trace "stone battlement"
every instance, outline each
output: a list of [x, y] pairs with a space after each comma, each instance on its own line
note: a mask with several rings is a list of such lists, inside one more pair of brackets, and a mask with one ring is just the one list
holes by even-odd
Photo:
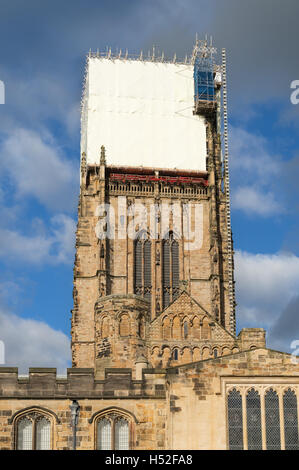
[[163, 398], [165, 395], [165, 388], [157, 387], [154, 379], [165, 377], [166, 371], [161, 370], [149, 369], [143, 370], [142, 380], [132, 380], [132, 370], [128, 368], [117, 368], [105, 369], [105, 377], [102, 381], [94, 378], [94, 369], [88, 368], [71, 368], [67, 369], [67, 377], [58, 376], [55, 368], [30, 368], [28, 377], [18, 375], [18, 368], [12, 367], [0, 367], [0, 398], [25, 398], [29, 397], [56, 398], [104, 398], [108, 397], [127, 398]]

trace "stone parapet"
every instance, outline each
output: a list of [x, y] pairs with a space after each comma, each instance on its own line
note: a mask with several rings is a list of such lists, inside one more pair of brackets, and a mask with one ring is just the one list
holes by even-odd
[[155, 387], [155, 377], [160, 378], [165, 376], [166, 371], [150, 369], [143, 373], [141, 380], [132, 380], [132, 370], [128, 368], [109, 368], [105, 369], [105, 376], [103, 380], [99, 380], [95, 379], [94, 370], [89, 368], [68, 368], [66, 377], [61, 377], [56, 374], [56, 369], [50, 368], [29, 368], [29, 376], [19, 376], [17, 368], [12, 368], [2, 367], [0, 370], [0, 400], [4, 398], [28, 398], [32, 399], [37, 398], [57, 399], [64, 398], [72, 399], [79, 398], [103, 398], [107, 397], [128, 398], [160, 398], [165, 396], [165, 387]]

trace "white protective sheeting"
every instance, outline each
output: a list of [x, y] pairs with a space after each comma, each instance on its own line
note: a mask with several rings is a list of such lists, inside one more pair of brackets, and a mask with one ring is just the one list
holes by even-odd
[[101, 144], [106, 147], [107, 165], [136, 166], [198, 170], [206, 170], [206, 127], [202, 116], [193, 115], [194, 103], [193, 65], [174, 64], [133, 60], [114, 60], [103, 58], [89, 58], [85, 95], [83, 99], [81, 148], [86, 154], [88, 164], [99, 163]]

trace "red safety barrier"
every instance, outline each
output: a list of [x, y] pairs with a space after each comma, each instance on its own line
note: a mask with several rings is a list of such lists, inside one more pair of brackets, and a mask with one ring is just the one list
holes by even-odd
[[143, 182], [164, 182], [170, 184], [201, 184], [208, 187], [208, 181], [203, 178], [185, 177], [180, 176], [176, 177], [166, 176], [159, 176], [159, 177], [152, 175], [141, 175], [125, 174], [111, 173], [109, 179], [122, 182], [132, 181], [139, 182], [145, 181]]

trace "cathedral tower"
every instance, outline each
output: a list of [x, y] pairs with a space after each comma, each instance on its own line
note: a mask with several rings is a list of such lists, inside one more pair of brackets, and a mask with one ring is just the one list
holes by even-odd
[[[98, 375], [102, 376], [106, 367], [138, 368], [137, 363], [167, 365], [203, 357], [202, 345], [209, 349], [208, 355], [216, 354], [209, 342], [216, 328], [221, 328], [234, 344], [235, 339], [234, 288], [229, 203], [227, 155], [221, 153], [221, 116], [224, 104], [224, 126], [226, 117], [226, 94], [221, 92], [225, 77], [225, 68], [215, 65], [213, 59], [214, 48], [205, 41], [197, 41], [191, 58], [182, 63], [175, 60], [168, 62], [162, 57], [135, 57], [92, 54], [88, 55], [82, 106], [81, 131], [81, 177], [74, 275], [74, 306], [72, 320], [72, 345], [73, 365], [79, 367], [95, 367]], [[194, 315], [197, 308], [202, 314]]]
[[[65, 377], [58, 376], [55, 368], [30, 368], [27, 377], [18, 375], [18, 368], [0, 366], [0, 449], [70, 449], [76, 447], [81, 450], [157, 450], [161, 456], [168, 449], [258, 450], [299, 449], [298, 405], [299, 389], [299, 357], [265, 348], [265, 329], [244, 327], [236, 337], [232, 244], [230, 222], [227, 132], [225, 54], [220, 68], [213, 63], [214, 47], [203, 41], [196, 43], [192, 55], [183, 62], [167, 61], [153, 52], [149, 57], [105, 54], [89, 54], [82, 102], [81, 177], [74, 273], [72, 324], [72, 366]], [[97, 458], [103, 461], [107, 454], [99, 452]]]

